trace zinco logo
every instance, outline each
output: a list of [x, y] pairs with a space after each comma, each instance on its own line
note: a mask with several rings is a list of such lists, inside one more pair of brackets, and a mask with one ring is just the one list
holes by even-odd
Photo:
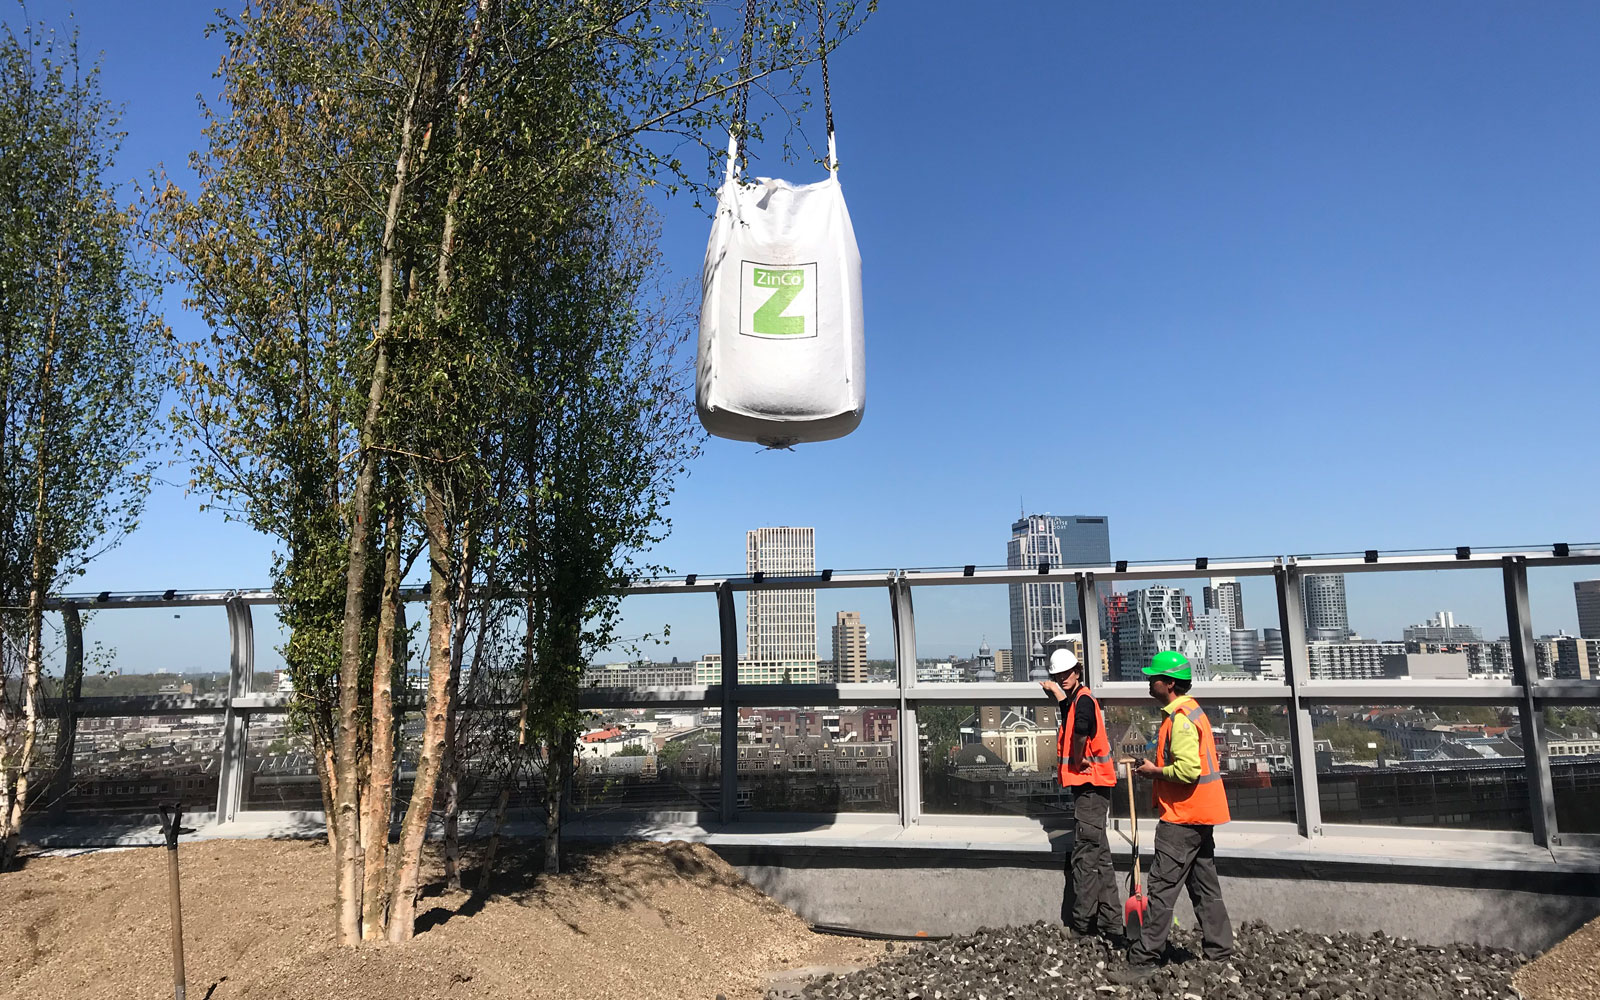
[[745, 290], [741, 298], [741, 332], [753, 336], [781, 338], [806, 338], [816, 336], [816, 314], [815, 263], [784, 267], [744, 261]]

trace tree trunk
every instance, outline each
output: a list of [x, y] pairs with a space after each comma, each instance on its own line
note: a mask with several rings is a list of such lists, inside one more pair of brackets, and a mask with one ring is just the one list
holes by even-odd
[[355, 945], [361, 940], [362, 882], [357, 844], [360, 829], [357, 801], [358, 712], [366, 564], [369, 553], [372, 497], [377, 471], [376, 435], [384, 404], [390, 363], [388, 336], [394, 313], [397, 234], [406, 194], [414, 140], [415, 114], [428, 60], [425, 54], [419, 63], [401, 123], [399, 149], [389, 193], [380, 256], [380, 280], [375, 365], [368, 392], [368, 404], [359, 433], [361, 455], [352, 504], [339, 679], [339, 714], [335, 758], [338, 872], [338, 940], [341, 945]]
[[450, 695], [451, 600], [453, 547], [452, 531], [444, 495], [432, 469], [424, 478], [424, 524], [428, 539], [430, 569], [428, 675], [428, 690], [422, 746], [412, 795], [401, 829], [399, 858], [391, 890], [388, 936], [392, 942], [409, 940], [414, 934], [415, 901], [419, 882], [421, 856], [440, 772]]
[[[447, 889], [461, 890], [459, 828], [461, 785], [461, 719], [458, 708], [469, 602], [476, 550], [472, 544], [473, 532], [472, 518], [468, 518], [463, 527], [461, 539], [461, 558], [458, 566], [452, 605], [449, 696], [443, 766], [445, 795], [443, 859]], [[487, 621], [487, 608], [482, 619]]]
[[[10, 810], [4, 842], [0, 842], [0, 871], [8, 871], [20, 845], [20, 832], [28, 803], [32, 769], [37, 755], [37, 741], [41, 720], [39, 691], [42, 666], [43, 591], [41, 578], [43, 555], [42, 551], [43, 541], [36, 529], [32, 566], [33, 574], [29, 592], [27, 645], [22, 688], [23, 728], [22, 743], [14, 778], [8, 794]], [[40, 493], [42, 498], [44, 485], [41, 480]]]
[[544, 871], [548, 874], [557, 874], [560, 870], [560, 834], [563, 811], [563, 793], [572, 770], [572, 758], [575, 748], [575, 742], [570, 732], [563, 726], [557, 726], [547, 734], [548, 759], [546, 763], [546, 831], [544, 857]]
[[400, 640], [399, 620], [402, 532], [397, 503], [392, 505], [387, 517], [384, 577], [373, 677], [371, 751], [367, 799], [365, 803], [363, 842], [365, 846], [362, 933], [363, 941], [382, 940], [386, 930], [387, 900], [386, 885], [390, 823], [393, 809], [393, 786], [395, 763], [394, 720], [392, 683]]

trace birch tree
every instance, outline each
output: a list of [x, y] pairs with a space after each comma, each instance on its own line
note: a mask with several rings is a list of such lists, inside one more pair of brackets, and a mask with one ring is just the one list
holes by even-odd
[[166, 331], [152, 302], [160, 287], [137, 253], [137, 219], [119, 204], [108, 176], [121, 141], [119, 114], [101, 95], [97, 67], [80, 63], [75, 36], [62, 38], [40, 25], [26, 22], [20, 30], [0, 25], [0, 604], [8, 609], [0, 637], [0, 669], [13, 666], [22, 673], [18, 683], [0, 677], [0, 871], [14, 856], [32, 792], [44, 779], [40, 749], [46, 596], [135, 527], [149, 488], [150, 467], [145, 461], [159, 389], [157, 360]]
[[[195, 445], [196, 484], [281, 543], [281, 594], [292, 608], [290, 651], [300, 657], [327, 760], [321, 771], [336, 864], [337, 936], [342, 943], [411, 937], [423, 844], [447, 754], [473, 590], [485, 584], [486, 550], [521, 546], [524, 574], [557, 580], [580, 559], [608, 569], [574, 578], [616, 580], [611, 563], [582, 548], [576, 533], [603, 508], [573, 506], [581, 470], [544, 468], [569, 444], [593, 462], [601, 497], [667, 488], [670, 478], [622, 481], [655, 384], [639, 380], [636, 318], [626, 316], [638, 272], [583, 314], [596, 329], [529, 323], [525, 279], [561, 273], [585, 291], [620, 266], [654, 268], [629, 249], [650, 188], [703, 187], [715, 171], [685, 162], [721, 156], [734, 95], [753, 85], [775, 96], [781, 116], [801, 101], [798, 74], [817, 53], [814, 2], [766, 0], [737, 13], [709, 0], [403, 0], [261, 0], [224, 21], [223, 93], [196, 164], [202, 186], [193, 199], [170, 186], [161, 195], [163, 233], [217, 334], [180, 361], [181, 424]], [[387, 835], [386, 780], [373, 774], [389, 719], [380, 657], [394, 648], [390, 556], [414, 533], [422, 540], [427, 576], [427, 692], [416, 777], [396, 843], [376, 846]], [[596, 601], [575, 595], [570, 604], [532, 609], [540, 659], [574, 669]], [[828, 7], [837, 39], [855, 28], [861, 14], [849, 0]], [[603, 414], [601, 385], [623, 389], [624, 412]], [[512, 538], [507, 497], [521, 498], [523, 535]], [[614, 556], [643, 538], [630, 528], [604, 550]], [[534, 698], [567, 697], [568, 685], [545, 685]], [[571, 723], [543, 721], [549, 740]], [[567, 533], [551, 545], [539, 533]]]

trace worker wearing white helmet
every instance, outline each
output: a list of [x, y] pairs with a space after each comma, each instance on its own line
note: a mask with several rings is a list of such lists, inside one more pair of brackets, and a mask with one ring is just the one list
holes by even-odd
[[1111, 792], [1118, 780], [1102, 709], [1082, 682], [1082, 669], [1075, 654], [1067, 649], [1055, 649], [1048, 660], [1049, 679], [1040, 684], [1063, 707], [1063, 721], [1058, 734], [1058, 777], [1063, 787], [1073, 788], [1075, 832], [1069, 867], [1073, 901], [1070, 912], [1070, 925], [1078, 933], [1099, 935], [1120, 944], [1124, 917], [1116, 895], [1115, 878], [1107, 831]]

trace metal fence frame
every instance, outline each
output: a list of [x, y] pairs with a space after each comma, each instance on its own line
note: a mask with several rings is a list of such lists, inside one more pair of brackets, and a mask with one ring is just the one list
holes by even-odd
[[[1109, 582], [1256, 576], [1274, 579], [1284, 646], [1285, 683], [1199, 682], [1191, 692], [1202, 702], [1282, 705], [1288, 708], [1298, 836], [1310, 841], [1323, 836], [1310, 707], [1321, 704], [1384, 703], [1516, 705], [1522, 734], [1532, 830], [1528, 840], [1539, 847], [1600, 846], [1600, 835], [1562, 833], [1558, 828], [1548, 754], [1544, 749], [1542, 710], [1557, 705], [1600, 704], [1600, 681], [1540, 680], [1536, 674], [1527, 585], [1528, 568], [1600, 565], [1600, 546], [1556, 546], [1551, 549], [1381, 553], [1229, 560], [1001, 569], [960, 568], [838, 573], [776, 578], [757, 576], [687, 577], [641, 581], [621, 591], [623, 595], [714, 594], [718, 608], [723, 674], [721, 685], [639, 689], [583, 689], [578, 697], [582, 708], [720, 707], [722, 761], [734, 761], [739, 707], [874, 705], [899, 709], [899, 824], [909, 828], [923, 821], [917, 710], [922, 703], [1017, 704], [1040, 699], [1034, 682], [918, 683], [913, 594], [916, 588], [1074, 581], [1079, 589], [1085, 671], [1103, 704], [1148, 705], [1148, 694], [1143, 684], [1103, 681], [1098, 636], [1100, 587]], [[1300, 593], [1303, 574], [1472, 570], [1501, 572], [1513, 664], [1512, 681], [1397, 681], [1328, 682], [1311, 680]], [[892, 615], [896, 681], [889, 683], [739, 685], [738, 681], [738, 627], [734, 597], [739, 592], [784, 589], [830, 590], [886, 588]], [[255, 637], [250, 607], [278, 603], [270, 591], [168, 592], [157, 594], [72, 595], [50, 602], [73, 624], [80, 610], [220, 606], [227, 612], [231, 646], [228, 696], [143, 696], [81, 699], [76, 714], [81, 717], [224, 712], [216, 821], [229, 824], [239, 817], [250, 719], [288, 711], [286, 696], [253, 693]], [[737, 822], [737, 768], [721, 767], [720, 820]], [[1433, 839], [1505, 841], [1507, 833], [1426, 826]], [[82, 670], [81, 631], [67, 649]], [[420, 587], [402, 592], [407, 602], [426, 599]]]

